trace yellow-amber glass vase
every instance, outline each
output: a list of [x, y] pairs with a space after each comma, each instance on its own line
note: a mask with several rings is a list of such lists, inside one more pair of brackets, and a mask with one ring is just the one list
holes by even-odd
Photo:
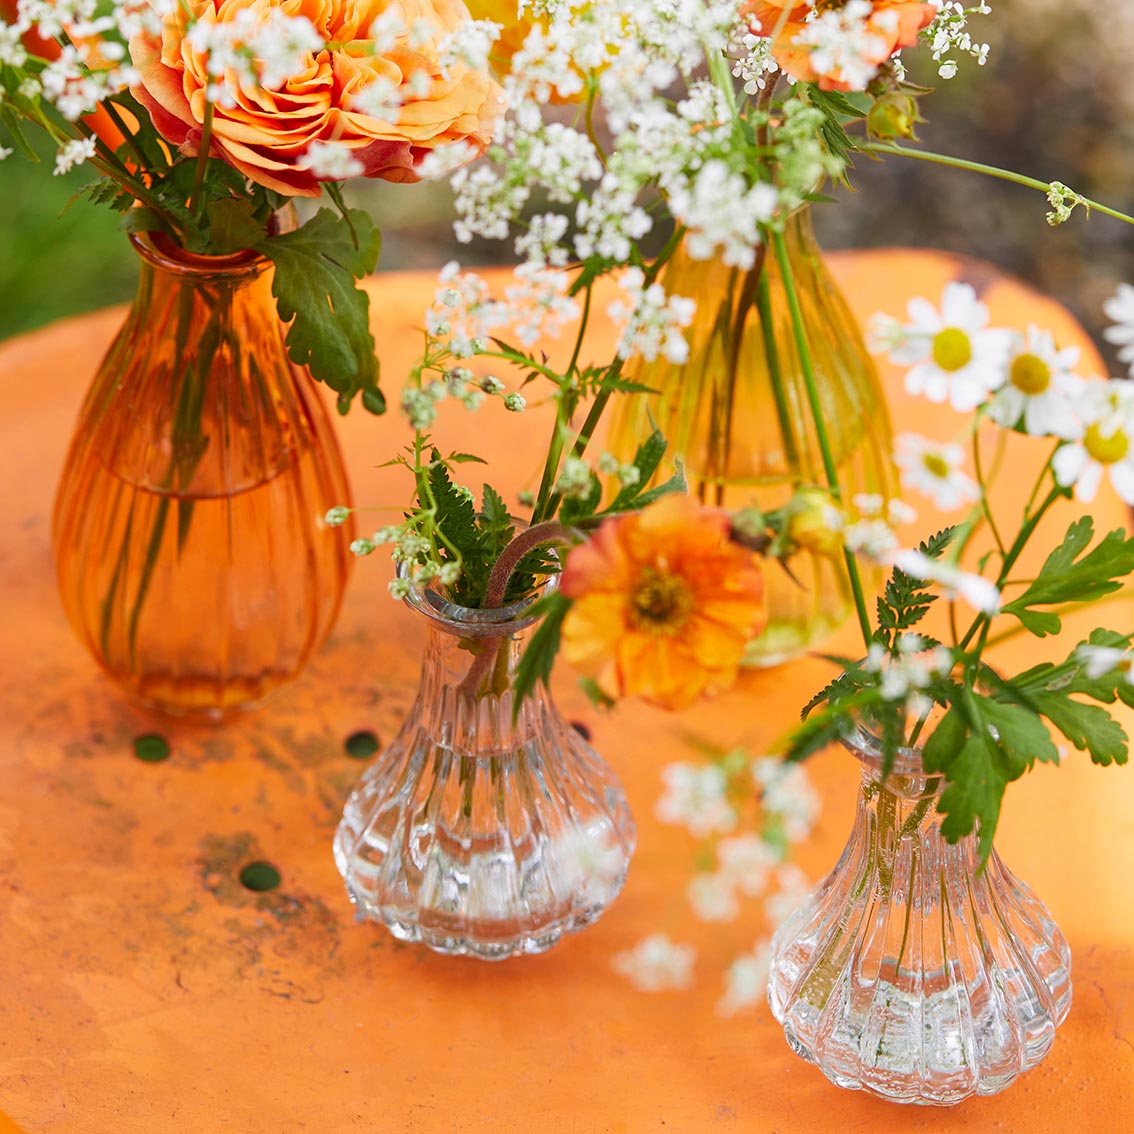
[[[799, 486], [828, 486], [782, 276], [772, 249], [761, 249], [751, 271], [691, 258], [682, 245], [662, 273], [666, 292], [697, 300], [695, 323], [685, 333], [691, 349], [686, 363], [632, 361], [624, 375], [655, 393], [617, 398], [607, 445], [625, 461], [651, 431], [650, 414], [670, 444], [666, 459], [683, 461], [692, 491], [706, 502], [735, 509], [754, 504], [766, 511], [786, 504]], [[842, 491], [848, 500], [861, 493], [890, 495], [893, 478], [889, 416], [876, 371], [857, 324], [824, 263], [814, 236], [809, 207], [787, 219], [785, 241], [822, 409]], [[843, 556], [800, 551], [789, 560], [790, 574], [774, 562], [765, 569], [769, 622], [745, 655], [749, 665], [772, 665], [790, 659], [822, 640], [849, 617], [854, 604]]]
[[53, 518], [59, 588], [69, 620], [100, 666], [134, 698], [161, 710], [213, 718], [253, 704], [298, 673], [332, 628], [348, 576], [350, 558], [342, 531], [328, 529], [323, 518], [330, 506], [349, 503], [347, 478], [330, 422], [310, 375], [289, 362], [273, 296], [271, 262], [251, 252], [222, 257], [192, 256], [159, 237], [133, 235], [142, 270], [136, 299], [85, 400], [62, 475]]

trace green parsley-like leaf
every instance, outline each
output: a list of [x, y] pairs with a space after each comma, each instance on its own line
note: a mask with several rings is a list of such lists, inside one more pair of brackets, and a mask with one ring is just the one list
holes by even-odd
[[570, 599], [557, 591], [544, 597], [531, 607], [530, 613], [541, 613], [543, 617], [532, 636], [526, 649], [518, 664], [513, 684], [514, 696], [514, 714], [518, 714], [521, 705], [539, 681], [548, 686], [554, 662], [558, 652], [563, 622], [573, 603]]
[[372, 412], [382, 412], [386, 403], [377, 387], [378, 369], [374, 340], [369, 329], [369, 297], [355, 284], [376, 267], [380, 250], [380, 233], [362, 210], [350, 210], [349, 220], [323, 208], [298, 230], [266, 238], [256, 246], [276, 267], [273, 289], [283, 321], [293, 320], [286, 339], [292, 361], [309, 367], [313, 376], [339, 393], [339, 409], [345, 412], [356, 393], [364, 392], [364, 406]]
[[206, 211], [209, 221], [209, 243], [213, 254], [224, 255], [255, 247], [267, 237], [266, 228], [255, 218], [253, 202], [246, 198], [233, 198], [207, 202]]
[[1062, 620], [1051, 611], [1036, 611], [1035, 607], [1051, 606], [1071, 602], [1090, 602], [1119, 590], [1123, 579], [1134, 571], [1134, 538], [1128, 538], [1121, 529], [1110, 532], [1091, 550], [1087, 551], [1093, 537], [1093, 520], [1088, 514], [1071, 524], [1060, 546], [1050, 554], [1033, 583], [1017, 598], [1003, 607], [1003, 612], [1015, 615], [1028, 630], [1040, 637], [1059, 632]]

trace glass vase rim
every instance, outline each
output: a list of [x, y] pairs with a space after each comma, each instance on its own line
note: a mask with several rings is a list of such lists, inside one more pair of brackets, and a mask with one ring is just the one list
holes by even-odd
[[198, 279], [260, 275], [271, 266], [268, 258], [251, 248], [223, 255], [211, 255], [191, 252], [182, 248], [163, 232], [129, 232], [129, 239], [135, 251], [146, 263], [169, 274]]
[[[849, 731], [841, 737], [841, 744], [861, 763], [874, 771], [880, 772], [883, 764], [882, 745], [878, 736], [859, 721], [854, 720]], [[926, 776], [923, 760], [923, 748], [919, 745], [914, 747], [899, 746], [894, 755], [891, 773], [906, 776]]]
[[404, 560], [397, 562], [396, 577], [410, 588], [402, 600], [406, 605], [422, 614], [443, 631], [467, 638], [502, 638], [516, 634], [536, 623], [543, 617], [542, 612], [531, 613], [531, 608], [541, 599], [556, 592], [559, 586], [559, 574], [549, 575], [533, 594], [502, 607], [489, 609], [467, 607], [451, 601], [430, 586], [413, 581], [411, 564]]

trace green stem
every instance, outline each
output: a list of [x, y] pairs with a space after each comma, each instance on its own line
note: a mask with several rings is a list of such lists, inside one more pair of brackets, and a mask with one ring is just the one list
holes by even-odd
[[[1002, 588], [1016, 562], [1023, 551], [1039, 523], [1053, 503], [1063, 495], [1063, 489], [1057, 485], [1050, 492], [1038, 509], [1024, 522], [1016, 539], [1003, 561], [996, 583], [997, 588]], [[981, 638], [976, 651], [978, 658], [986, 643], [992, 615], [980, 614], [975, 619], [958, 647], [963, 651], [967, 649], [974, 636], [981, 630]]]
[[211, 143], [214, 113], [213, 103], [207, 103], [200, 141], [200, 145], [193, 187], [188, 204], [189, 211], [192, 215], [197, 216], [201, 198]]
[[[792, 269], [783, 233], [773, 229], [772, 236], [791, 315], [793, 331], [808, 400], [813, 418], [825, 473], [832, 496], [838, 501], [842, 502], [842, 493], [816, 380]], [[861, 577], [852, 553], [844, 548], [844, 556], [865, 647], [868, 649], [873, 638]]]
[[[897, 145], [878, 143], [866, 143], [861, 148], [868, 152], [901, 156], [978, 173], [1034, 189], [1046, 194], [1050, 191], [1051, 183], [1045, 182], [994, 166], [922, 150], [913, 150]], [[1084, 206], [1089, 210], [1095, 210], [1130, 224], [1134, 224], [1134, 218], [1090, 199], [1077, 195]]]
[[1005, 545], [998, 528], [988, 498], [988, 486], [983, 471], [981, 453], [979, 419], [973, 429], [972, 440], [972, 445], [974, 460], [974, 469], [976, 473], [978, 485], [981, 491], [981, 505], [983, 513], [988, 522], [991, 531], [1001, 557], [1005, 556]]
[[765, 357], [770, 379], [789, 471], [798, 470], [800, 463], [792, 418], [784, 387], [775, 335], [775, 329], [772, 312], [770, 286], [767, 271], [762, 269], [756, 295], [756, 304], [761, 326]]

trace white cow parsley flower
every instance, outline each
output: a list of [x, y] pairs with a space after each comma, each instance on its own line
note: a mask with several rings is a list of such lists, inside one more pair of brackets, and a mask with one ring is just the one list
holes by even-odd
[[644, 939], [632, 949], [616, 954], [611, 962], [615, 971], [624, 976], [640, 991], [651, 992], [685, 989], [692, 983], [692, 970], [696, 954], [693, 946], [676, 944], [666, 934], [658, 933]]
[[747, 897], [758, 898], [766, 891], [773, 870], [783, 857], [779, 849], [753, 832], [720, 839], [716, 847], [720, 875], [727, 879], [734, 888]]
[[318, 180], [329, 181], [341, 181], [360, 176], [365, 172], [365, 166], [354, 157], [350, 148], [340, 143], [314, 141], [309, 144], [303, 156], [296, 161], [297, 168], [307, 170]]
[[93, 136], [89, 138], [73, 140], [66, 143], [57, 151], [53, 173], [58, 176], [67, 173], [73, 168], [82, 164], [95, 155], [97, 147], [97, 141]]
[[752, 952], [744, 954], [734, 960], [727, 970], [725, 992], [717, 1004], [717, 1013], [723, 1016], [730, 1016], [762, 1002], [766, 996], [771, 963], [770, 941], [764, 940], [757, 943]]
[[981, 499], [981, 490], [978, 484], [960, 470], [965, 455], [960, 445], [949, 443], [941, 444], [916, 434], [906, 433], [896, 439], [895, 463], [899, 466], [902, 484], [932, 499], [940, 510], [949, 511]]
[[731, 878], [721, 874], [703, 872], [695, 875], [687, 887], [687, 897], [697, 919], [708, 922], [726, 922], [734, 920], [741, 911], [735, 888]]
[[696, 308], [695, 300], [675, 295], [667, 296], [663, 286], [657, 282], [643, 288], [645, 277], [641, 268], [634, 267], [624, 272], [618, 283], [632, 302], [614, 301], [606, 309], [612, 320], [624, 326], [617, 350], [618, 358], [627, 359], [638, 353], [648, 361], [654, 361], [661, 353], [671, 362], [681, 365], [688, 360], [689, 348], [681, 330], [691, 324]]
[[656, 815], [663, 822], [684, 826], [697, 837], [705, 837], [715, 833], [728, 833], [736, 828], [737, 815], [727, 796], [728, 781], [724, 771], [717, 765], [697, 765], [689, 763], [675, 763], [661, 769], [665, 790], [656, 807]]

